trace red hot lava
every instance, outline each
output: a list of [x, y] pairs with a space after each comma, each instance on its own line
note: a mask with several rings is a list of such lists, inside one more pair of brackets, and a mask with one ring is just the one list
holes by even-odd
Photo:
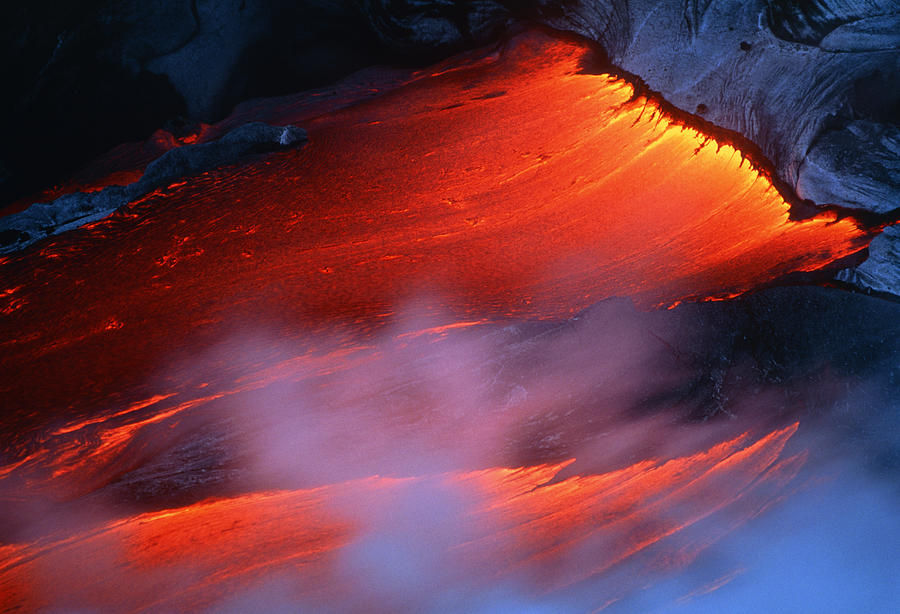
[[[439, 335], [506, 318], [565, 318], [609, 296], [628, 296], [645, 307], [742, 292], [792, 271], [816, 269], [862, 248], [866, 238], [851, 222], [826, 215], [801, 222], [788, 221], [788, 205], [763, 172], [756, 171], [734, 147], [675, 121], [623, 80], [581, 71], [591, 52], [585, 45], [532, 33], [515, 39], [504, 49], [418, 75], [387, 93], [313, 117], [303, 111], [311, 143], [300, 150], [249, 159], [179, 182], [103, 220], [0, 261], [0, 391], [4, 399], [5, 464], [0, 470], [4, 496], [77, 500], [141, 463], [211, 402], [293, 378], [300, 363], [331, 373], [347, 368], [368, 348], [366, 336], [419, 296], [438, 296], [457, 319], [404, 335]], [[450, 491], [461, 512], [445, 518], [460, 533], [438, 539], [431, 562], [453, 578], [451, 585], [472, 588], [481, 576], [500, 582], [540, 577], [540, 591], [557, 592], [631, 560], [650, 566], [688, 560], [715, 532], [672, 546], [685, 529], [729, 506], [740, 507], [736, 523], [776, 496], [748, 497], [758, 486], [788, 483], [803, 459], [781, 453], [797, 426], [753, 438], [750, 434], [668, 462], [649, 458], [613, 472], [550, 481], [563, 465], [534, 464], [514, 469], [459, 470], [411, 477], [340, 481], [313, 489], [258, 490], [149, 514], [130, 514], [3, 545], [0, 578], [5, 608], [54, 606], [126, 609], [200, 608], [275, 572], [288, 574], [291, 595], [312, 604], [332, 603], [341, 586], [375, 570], [367, 566], [377, 509], [390, 508], [402, 489]], [[246, 330], [274, 330], [304, 347], [293, 358], [262, 351], [252, 359], [259, 383], [228, 375], [227, 359], [209, 359], [208, 370], [226, 374], [198, 384], [188, 372], [153, 379], [163, 363], [181, 364], [220, 340]], [[338, 351], [318, 352], [313, 332], [351, 330]], [[353, 598], [384, 597], [385, 608], [416, 609], [375, 583]], [[296, 120], [290, 105], [261, 119]], [[445, 563], [465, 560], [461, 577]]]
[[[783, 456], [784, 446], [797, 429], [797, 424], [754, 440], [747, 433], [691, 456], [662, 462], [649, 460], [606, 474], [579, 476], [548, 484], [566, 463], [396, 479], [376, 477], [306, 490], [259, 492], [114, 520], [75, 534], [53, 533], [33, 543], [4, 545], [4, 564], [0, 571], [0, 608], [34, 610], [60, 604], [117, 611], [186, 611], [220, 604], [224, 596], [250, 592], [262, 580], [276, 576], [289, 590], [282, 597], [295, 605], [330, 610], [338, 604], [360, 611], [424, 611], [446, 596], [440, 591], [463, 590], [475, 595], [495, 584], [512, 583], [529, 599], [544, 598], [591, 579], [626, 561], [636, 570], [683, 565], [721, 535], [760, 511], [773, 493], [781, 493], [803, 464], [803, 455]], [[402, 565], [399, 559], [427, 567], [418, 571], [431, 585], [408, 587], [405, 579], [378, 576], [369, 564]], [[391, 544], [385, 561], [366, 561], [368, 546], [383, 539]], [[604, 587], [603, 599], [612, 600], [626, 596], [633, 586]], [[702, 523], [727, 509], [727, 522]], [[409, 497], [429, 502], [405, 511]], [[696, 525], [702, 526], [702, 541], [689, 532]]]
[[626, 295], [648, 306], [694, 297], [728, 296], [795, 270], [812, 270], [862, 248], [866, 240], [852, 222], [825, 216], [800, 223], [788, 221], [788, 205], [764, 175], [752, 169], [736, 149], [673, 121], [624, 81], [579, 72], [589, 50], [581, 45], [532, 34], [518, 38], [501, 54], [421, 78], [381, 96], [309, 121], [310, 144], [301, 150], [237, 164], [179, 183], [111, 218], [1, 261], [4, 368], [0, 385], [13, 412], [45, 412], [87, 394], [106, 395], [143, 377], [174, 352], [192, 353], [238, 327], [341, 319], [370, 324], [395, 312], [399, 303], [426, 292], [440, 292], [447, 306], [468, 320], [486, 317], [566, 317], [604, 298]]

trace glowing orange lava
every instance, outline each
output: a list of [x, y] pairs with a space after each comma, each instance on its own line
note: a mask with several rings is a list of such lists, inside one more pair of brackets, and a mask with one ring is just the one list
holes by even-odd
[[402, 303], [430, 293], [469, 322], [489, 317], [566, 317], [610, 295], [627, 295], [646, 305], [739, 292], [792, 271], [814, 269], [862, 248], [865, 239], [850, 221], [824, 217], [799, 223], [788, 221], [788, 206], [765, 176], [752, 169], [736, 149], [674, 122], [622, 80], [579, 72], [590, 51], [581, 45], [534, 34], [517, 37], [504, 52], [416, 78], [394, 91], [306, 122], [312, 142], [301, 150], [244, 162], [178, 183], [105, 220], [0, 261], [0, 335], [3, 357], [0, 387], [14, 413], [46, 412], [74, 399], [107, 394], [138, 381], [172, 354], [191, 353], [250, 321], [260, 327], [339, 320], [366, 325], [382, 321]]
[[[826, 215], [802, 222], [788, 221], [788, 205], [765, 175], [753, 169], [740, 152], [670, 118], [623, 80], [581, 71], [591, 52], [585, 45], [534, 33], [519, 36], [498, 53], [482, 52], [414, 76], [356, 104], [265, 107], [255, 119], [302, 123], [311, 139], [302, 149], [246, 159], [163, 188], [107, 218], [0, 260], [0, 395], [3, 399], [0, 500], [45, 511], [51, 523], [56, 504], [76, 506], [162, 449], [194, 453], [199, 431], [215, 440], [217, 420], [278, 436], [253, 421], [283, 402], [293, 410], [326, 389], [323, 412], [340, 420], [370, 412], [385, 429], [377, 450], [391, 449], [393, 434], [466, 423], [427, 416], [415, 382], [388, 371], [372, 340], [405, 309], [452, 314], [450, 322], [427, 319], [391, 337], [392, 349], [442, 340], [508, 318], [565, 318], [613, 295], [630, 297], [643, 307], [735, 295], [791, 272], [817, 269], [864, 247], [867, 237], [851, 222]], [[646, 458], [616, 471], [557, 478], [566, 463], [540, 464], [533, 457], [514, 470], [478, 461], [406, 477], [338, 477], [318, 488], [259, 489], [147, 514], [107, 514], [0, 546], [0, 608], [198, 609], [253, 588], [262, 578], [284, 578], [290, 594], [313, 608], [331, 606], [347, 591], [362, 600], [349, 610], [422, 611], [424, 602], [393, 602], [364, 582], [388, 571], [364, 566], [386, 532], [412, 530], [412, 561], [426, 558], [446, 585], [466, 589], [488, 582], [522, 582], [536, 592], [553, 593], [625, 565], [675, 567], [782, 495], [805, 459], [784, 452], [795, 425], [758, 437], [752, 432], [699, 452], [665, 459]], [[374, 378], [396, 381], [410, 396], [400, 409], [353, 396], [359, 383], [327, 379], [370, 360]], [[394, 519], [408, 499], [428, 504], [437, 492], [448, 500], [399, 527]], [[296, 385], [285, 397], [245, 408], [246, 394]], [[239, 338], [259, 331], [283, 341], [249, 349]], [[720, 513], [728, 519], [688, 539], [689, 530]], [[121, 166], [127, 174], [147, 161], [134, 152]], [[490, 428], [512, 425], [514, 412], [505, 408]], [[393, 366], [411, 371], [421, 366], [411, 359]], [[443, 444], [425, 436], [424, 454]], [[291, 453], [303, 455], [305, 447], [291, 440]], [[203, 127], [202, 141], [222, 127]], [[602, 591], [613, 600], [624, 586]]]
[[[332, 608], [367, 595], [366, 583], [353, 575], [354, 548], [382, 534], [399, 530], [413, 535], [423, 548], [436, 549], [432, 566], [457, 568], [463, 576], [453, 576], [448, 589], [471, 589], [512, 578], [526, 583], [535, 594], [557, 591], [628, 561], [638, 569], [674, 563], [654, 547], [665, 541], [669, 551], [684, 541], [695, 553], [719, 537], [705, 528], [706, 544], [682, 536], [694, 525], [724, 510], [732, 529], [782, 493], [803, 462], [802, 457], [784, 455], [785, 444], [797, 430], [796, 424], [754, 440], [747, 433], [694, 455], [662, 461], [650, 459], [607, 474], [580, 476], [551, 481], [567, 463], [395, 479], [376, 477], [307, 490], [260, 492], [114, 520], [72, 533], [52, 534], [34, 543], [5, 545], [0, 576], [0, 608], [83, 607], [123, 611], [205, 608], [241, 594], [266, 577], [284, 578], [296, 603]], [[450, 492], [456, 507], [433, 509], [434, 519], [424, 515], [411, 520], [398, 511], [406, 494], [431, 495]], [[621, 586], [596, 597], [620, 596], [635, 586]]]

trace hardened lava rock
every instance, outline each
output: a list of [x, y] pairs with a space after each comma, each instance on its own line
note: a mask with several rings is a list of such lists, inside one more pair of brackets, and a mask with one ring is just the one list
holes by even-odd
[[258, 122], [252, 122], [235, 128], [219, 139], [205, 143], [177, 147], [168, 151], [148, 165], [140, 179], [126, 186], [112, 185], [98, 191], [67, 194], [51, 202], [34, 204], [22, 212], [0, 218], [0, 253], [17, 251], [43, 238], [60, 233], [106, 216], [121, 207], [155, 190], [182, 178], [198, 174], [248, 155], [304, 145], [307, 139], [306, 130], [293, 126], [277, 127]]

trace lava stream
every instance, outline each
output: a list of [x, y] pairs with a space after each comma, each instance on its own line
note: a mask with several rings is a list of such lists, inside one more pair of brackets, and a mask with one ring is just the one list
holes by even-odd
[[[306, 490], [259, 492], [114, 520], [70, 533], [51, 534], [33, 543], [4, 545], [4, 563], [0, 570], [0, 610], [19, 606], [30, 610], [52, 606], [129, 611], [207, 608], [244, 593], [268, 577], [285, 582], [294, 603], [327, 610], [366, 607], [367, 611], [423, 610], [459, 590], [473, 595], [508, 581], [533, 599], [593, 578], [612, 567], [629, 563], [636, 570], [685, 563], [669, 560], [667, 552], [684, 548], [689, 559], [722, 534], [716, 524], [702, 530], [703, 541], [689, 535], [691, 527], [720, 512], [732, 530], [781, 495], [803, 464], [803, 456], [785, 456], [784, 446], [798, 428], [796, 424], [755, 439], [747, 433], [690, 456], [661, 461], [650, 459], [607, 474], [579, 476], [551, 481], [567, 463], [400, 478], [375, 477]], [[404, 570], [383, 570], [380, 581], [371, 565], [418, 565], [428, 586], [410, 587]], [[636, 586], [618, 585], [594, 594], [621, 597]], [[371, 560], [383, 546], [385, 561]]]
[[[645, 425], [628, 413], [654, 391], [633, 389], [683, 375], [670, 353], [610, 301], [594, 320], [560, 342], [533, 320], [564, 320], [612, 296], [628, 297], [643, 308], [741, 293], [792, 272], [815, 270], [863, 248], [868, 237], [851, 221], [826, 214], [801, 222], [789, 221], [787, 201], [738, 149], [675, 120], [622, 79], [585, 72], [593, 51], [580, 43], [527, 32], [496, 51], [473, 53], [352, 103], [245, 106], [238, 116], [304, 126], [311, 140], [301, 149], [247, 158], [168, 186], [102, 220], [0, 260], [0, 393], [3, 399], [0, 499], [16, 512], [0, 536], [0, 608], [198, 609], [276, 581], [295, 603], [360, 611], [422, 611], [483, 590], [504, 585], [535, 599], [564, 594], [593, 609], [638, 587], [640, 572], [627, 582], [615, 574], [681, 566], [721, 535], [787, 494], [806, 457], [785, 447], [798, 427], [766, 424], [701, 447], [678, 431], [678, 454], [621, 459], [605, 448]], [[151, 489], [143, 514], [114, 499], [128, 488], [162, 488], [170, 477], [188, 481], [188, 504]], [[588, 439], [616, 469], [569, 474], [559, 450], [583, 448]], [[662, 364], [673, 372], [639, 380], [631, 374]], [[466, 333], [489, 331], [470, 344]], [[417, 314], [405, 329], [404, 309]], [[272, 471], [266, 452], [283, 464]]]
[[[4, 356], [0, 387], [13, 414], [45, 415], [77, 398], [101, 398], [140, 382], [163, 362], [193, 353], [248, 325], [281, 328], [289, 335], [305, 335], [303, 325], [341, 321], [365, 327], [385, 322], [403, 304], [423, 294], [436, 295], [463, 320], [504, 317], [565, 318], [606, 297], [626, 295], [647, 306], [740, 292], [793, 271], [814, 269], [861, 249], [867, 240], [851, 221], [824, 216], [799, 223], [788, 221], [788, 205], [765, 175], [751, 168], [737, 149], [674, 121], [624, 81], [581, 71], [592, 53], [585, 45], [532, 33], [515, 38], [501, 53], [421, 76], [380, 96], [307, 120], [311, 144], [300, 150], [242, 162], [183, 181], [110, 218], [0, 262], [4, 291], [0, 329]], [[288, 106], [268, 119], [291, 120]]]

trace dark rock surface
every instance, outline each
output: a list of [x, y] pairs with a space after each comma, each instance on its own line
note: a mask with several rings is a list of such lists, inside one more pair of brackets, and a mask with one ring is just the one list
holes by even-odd
[[340, 2], [273, 0], [90, 0], [75, 3], [56, 0], [37, 0], [8, 7], [0, 21], [0, 51], [7, 60], [0, 67], [4, 96], [0, 98], [0, 114], [8, 120], [0, 146], [0, 206], [65, 178], [88, 160], [123, 142], [142, 140], [161, 127], [198, 121], [213, 122], [222, 119], [236, 103], [254, 97], [282, 95], [328, 84], [356, 70], [375, 64], [427, 64], [437, 58], [425, 48], [412, 56], [407, 49], [395, 50], [374, 30], [360, 2]]
[[803, 0], [799, 1], [771, 0], [767, 4], [767, 15], [774, 34], [785, 41], [803, 43], [809, 45], [820, 45], [830, 34], [857, 28], [857, 24], [890, 16], [892, 10], [896, 10], [896, 3], [882, 0]]
[[60, 233], [106, 216], [120, 207], [178, 179], [198, 174], [247, 155], [301, 145], [306, 142], [306, 131], [294, 126], [279, 127], [253, 122], [234, 129], [218, 140], [206, 143], [178, 147], [167, 152], [147, 166], [139, 181], [125, 186], [112, 185], [95, 192], [78, 192], [65, 195], [51, 202], [34, 204], [24, 211], [0, 218], [0, 253], [17, 251], [45, 237]]
[[888, 215], [900, 207], [900, 126], [861, 120], [855, 120], [842, 129], [825, 131], [817, 140], [800, 166], [797, 191], [816, 202], [823, 203], [841, 202], [844, 206]]
[[379, 38], [392, 47], [417, 51], [424, 49], [456, 49], [476, 43], [482, 44], [497, 36], [511, 14], [507, 6], [515, 3], [486, 0], [406, 0], [399, 2], [376, 0], [365, 0], [361, 3], [364, 12]]
[[870, 291], [889, 294], [900, 298], [900, 226], [893, 226], [885, 229], [883, 233], [874, 239], [869, 247], [869, 255], [866, 261], [856, 267], [840, 271], [836, 276], [838, 280], [851, 284], [866, 291]]

